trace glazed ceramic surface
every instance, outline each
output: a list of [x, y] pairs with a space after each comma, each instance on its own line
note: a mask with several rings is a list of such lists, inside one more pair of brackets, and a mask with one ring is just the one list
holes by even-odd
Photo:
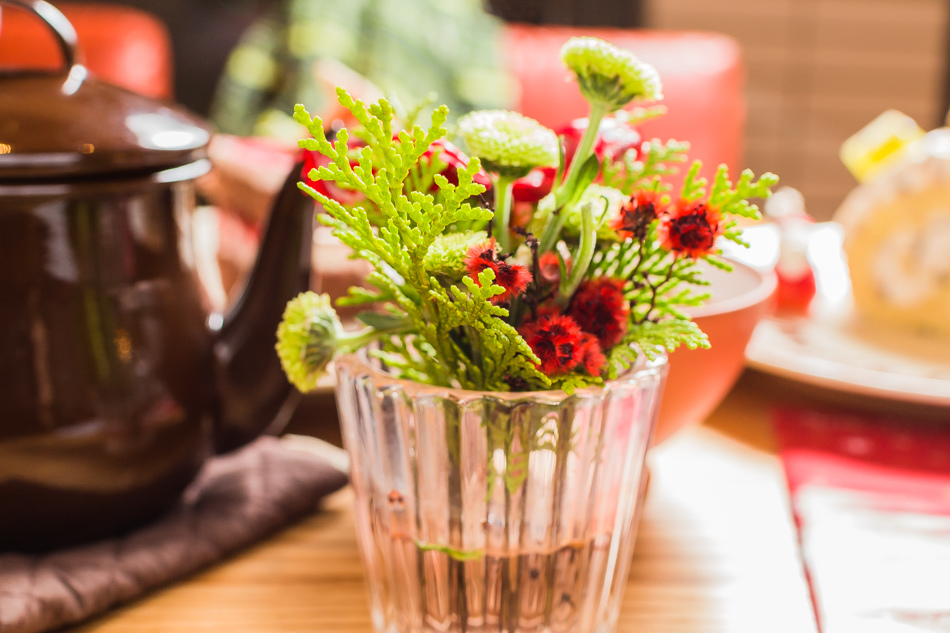
[[654, 442], [659, 443], [684, 426], [702, 422], [724, 398], [741, 373], [745, 363], [745, 351], [757, 324], [773, 310], [772, 302], [776, 286], [775, 274], [770, 270], [762, 271], [732, 260], [735, 269], [730, 273], [710, 267], [704, 273], [712, 285], [708, 288], [713, 298], [702, 307], [690, 310], [695, 322], [707, 335], [711, 344], [711, 349], [680, 349], [670, 354], [670, 371], [661, 407]]
[[0, 74], [0, 510], [0, 550], [46, 548], [115, 533], [158, 513], [172, 504], [211, 452], [236, 448], [287, 417], [293, 397], [272, 347], [284, 304], [308, 285], [313, 206], [295, 189], [296, 171], [282, 191], [243, 295], [230, 314], [210, 314], [194, 271], [191, 219], [194, 202], [193, 179], [209, 170], [203, 153], [211, 132], [201, 121], [181, 109], [159, 104], [97, 81], [79, 64], [69, 23], [51, 6], [37, 1], [16, 3], [34, 10], [55, 27], [67, 60], [62, 74]]

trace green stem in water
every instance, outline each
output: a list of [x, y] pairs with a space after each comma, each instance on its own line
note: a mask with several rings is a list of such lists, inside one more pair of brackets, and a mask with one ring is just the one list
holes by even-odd
[[493, 225], [493, 234], [502, 253], [510, 253], [510, 220], [512, 201], [513, 177], [499, 175], [494, 184], [495, 218]]

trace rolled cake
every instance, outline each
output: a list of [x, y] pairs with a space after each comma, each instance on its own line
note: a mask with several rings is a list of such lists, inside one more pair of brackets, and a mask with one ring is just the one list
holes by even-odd
[[931, 132], [908, 148], [900, 163], [855, 189], [844, 201], [835, 218], [845, 229], [845, 246], [856, 308], [859, 314], [874, 322], [908, 332], [950, 340], [950, 129], [942, 128]]

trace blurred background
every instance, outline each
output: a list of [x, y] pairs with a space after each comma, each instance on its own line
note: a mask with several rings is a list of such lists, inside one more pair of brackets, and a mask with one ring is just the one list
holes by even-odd
[[[818, 220], [829, 219], [855, 181], [837, 157], [841, 142], [887, 108], [897, 108], [917, 120], [926, 130], [941, 124], [948, 107], [948, 3], [943, 0], [491, 0], [487, 9], [504, 20], [539, 24], [712, 31], [731, 35], [741, 47], [747, 73], [746, 94], [748, 108], [743, 163], [758, 173], [770, 170], [782, 175], [782, 183], [803, 191], [810, 213]], [[278, 0], [124, 0], [119, 3], [154, 13], [168, 26], [174, 54], [174, 98], [204, 116], [211, 113], [215, 92], [229, 55], [250, 27], [281, 8]]]

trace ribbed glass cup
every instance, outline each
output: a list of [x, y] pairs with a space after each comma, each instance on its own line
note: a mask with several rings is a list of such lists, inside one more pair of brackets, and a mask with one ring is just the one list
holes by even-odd
[[337, 398], [345, 445], [351, 458], [358, 536], [367, 578], [373, 623], [377, 633], [457, 632], [515, 632], [611, 633], [615, 628], [633, 546], [642, 494], [643, 464], [654, 426], [667, 360], [641, 361], [626, 374], [601, 388], [579, 390], [570, 397], [559, 391], [522, 393], [475, 392], [436, 387], [392, 378], [364, 355], [353, 355], [337, 361]]

